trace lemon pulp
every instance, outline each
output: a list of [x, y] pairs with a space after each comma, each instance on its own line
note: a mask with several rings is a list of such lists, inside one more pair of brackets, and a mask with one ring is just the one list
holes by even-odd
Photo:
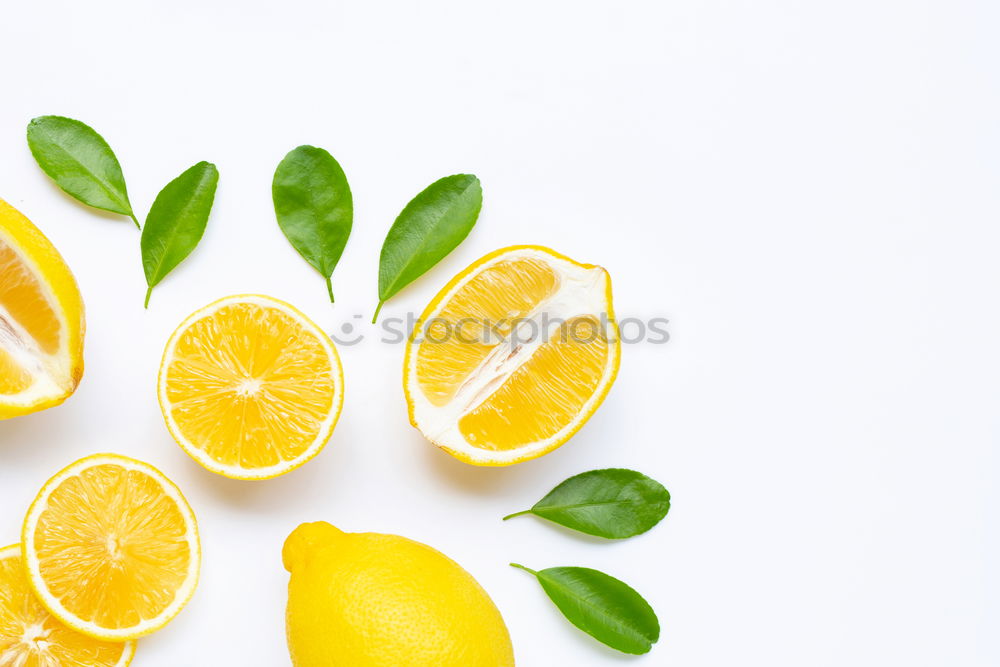
[[604, 268], [575, 262], [545, 247], [516, 246], [491, 253], [456, 276], [432, 301], [422, 315], [408, 343], [404, 371], [404, 385], [411, 421], [432, 442], [464, 461], [480, 465], [507, 465], [540, 456], [567, 441], [597, 409], [617, 374], [620, 348], [611, 300], [610, 280]]
[[83, 371], [82, 349], [84, 328], [83, 305], [79, 290], [69, 269], [53, 245], [30, 221], [0, 199], [0, 418], [19, 416], [59, 404], [75, 390]]
[[56, 475], [46, 484], [30, 508], [23, 529], [24, 554], [31, 584], [41, 602], [62, 622], [79, 631], [99, 639], [126, 640], [150, 633], [169, 622], [190, 599], [197, 581], [200, 559], [199, 543], [194, 516], [179, 490], [151, 465], [116, 455], [103, 454], [79, 460]]
[[212, 471], [238, 478], [266, 478], [293, 469], [319, 451], [331, 434], [342, 403], [342, 375], [339, 359], [331, 341], [318, 327], [288, 305], [266, 296], [230, 296], [195, 313], [183, 323], [168, 342], [161, 368], [160, 399], [168, 427], [185, 450]]
[[134, 644], [99, 641], [75, 631], [59, 622], [39, 603], [31, 589], [23, 568], [20, 545], [0, 549], [0, 665], [23, 667], [125, 667], [134, 653]]

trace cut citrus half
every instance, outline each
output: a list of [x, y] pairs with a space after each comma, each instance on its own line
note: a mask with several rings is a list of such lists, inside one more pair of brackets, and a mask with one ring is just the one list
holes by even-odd
[[29, 582], [40, 602], [62, 623], [89, 636], [110, 641], [126, 641], [157, 631], [175, 617], [190, 599], [196, 587], [200, 563], [199, 539], [194, 514], [178, 488], [158, 470], [143, 462], [113, 454], [99, 454], [77, 461], [50, 478], [32, 504], [24, 523], [22, 538], [23, 555]]
[[422, 314], [408, 342], [404, 364], [404, 388], [411, 421], [430, 441], [463, 461], [478, 465], [502, 466], [536, 458], [562, 445], [590, 418], [610, 389], [619, 368], [620, 344], [613, 312], [610, 277], [602, 267], [580, 263], [540, 246], [516, 246], [495, 251], [466, 268], [441, 290]]
[[0, 549], [0, 666], [33, 667], [127, 667], [135, 653], [135, 642], [106, 642], [89, 637], [67, 627], [50, 614], [37, 600], [30, 586], [23, 566], [21, 545], [13, 545]]
[[70, 270], [51, 242], [25, 216], [0, 199], [0, 419], [22, 415], [59, 404], [72, 394], [82, 377], [83, 367], [84, 311], [81, 295]]
[[343, 375], [339, 357], [330, 337], [290, 304], [262, 295], [237, 295], [218, 300], [189, 316], [169, 338], [161, 364], [158, 383], [159, 403], [169, 430], [182, 449], [208, 470], [231, 478], [254, 480], [272, 478], [297, 468], [318, 454], [330, 438], [343, 404]]

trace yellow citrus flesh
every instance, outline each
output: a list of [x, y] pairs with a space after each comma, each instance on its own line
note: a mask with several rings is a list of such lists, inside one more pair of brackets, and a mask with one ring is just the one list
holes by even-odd
[[59, 404], [74, 391], [82, 376], [84, 323], [82, 298], [69, 268], [48, 239], [28, 219], [0, 199], [0, 418], [18, 416]]
[[404, 366], [404, 384], [411, 421], [431, 441], [462, 460], [479, 465], [508, 465], [543, 455], [567, 441], [595, 411], [610, 388], [618, 369], [620, 349], [612, 306], [610, 279], [602, 267], [577, 263], [549, 249], [536, 246], [514, 246], [487, 255], [458, 275], [439, 293], [424, 312], [409, 341]]
[[60, 342], [61, 324], [44, 291], [42, 285], [26, 263], [12, 246], [0, 246], [0, 303], [4, 304], [10, 316], [18, 322], [44, 353], [51, 354], [57, 350]]
[[196, 586], [200, 562], [199, 540], [193, 513], [177, 487], [152, 466], [120, 455], [103, 454], [81, 459], [59, 473], [47, 483], [30, 508], [23, 530], [24, 557], [33, 590], [51, 613], [68, 626], [96, 638], [117, 641], [132, 639], [155, 631], [171, 620], [190, 599]]
[[459, 431], [471, 445], [484, 449], [498, 451], [516, 450], [526, 443], [541, 441], [552, 437], [574, 420], [597, 389], [603, 377], [609, 354], [609, 341], [595, 318], [588, 316], [574, 319], [550, 341], [544, 344], [491, 395], [459, 420]]
[[[420, 346], [417, 353], [417, 378], [421, 390], [434, 405], [441, 406], [449, 402], [459, 387], [499, 343], [498, 337], [510, 333], [512, 322], [528, 315], [557, 289], [558, 275], [545, 263], [532, 258], [501, 260], [477, 273], [428, 321], [426, 337], [435, 344]], [[496, 335], [490, 340], [481, 335], [484, 322], [495, 322]]]
[[196, 312], [178, 327], [166, 346], [159, 377], [159, 400], [167, 426], [181, 447], [207, 469], [236, 479], [265, 479], [288, 472], [314, 457], [328, 441], [340, 413], [343, 399], [343, 377], [339, 358], [330, 338], [300, 312], [282, 301], [257, 295], [227, 297]]
[[37, 600], [29, 584], [23, 565], [20, 544], [0, 549], [0, 666], [23, 667], [124, 667], [130, 663], [135, 651], [135, 642], [108, 642], [94, 639], [69, 628], [57, 620]]
[[31, 386], [33, 381], [32, 375], [20, 364], [19, 364], [14, 356], [0, 348], [0, 395], [15, 395], [25, 390]]

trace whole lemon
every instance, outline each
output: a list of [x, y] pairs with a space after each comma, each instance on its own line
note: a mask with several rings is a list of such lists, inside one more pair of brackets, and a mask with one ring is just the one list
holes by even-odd
[[301, 524], [286, 540], [282, 555], [285, 568], [291, 573], [287, 611], [287, 638], [294, 667], [513, 667], [514, 659], [509, 633], [496, 606], [472, 576], [452, 560], [428, 546], [399, 536], [373, 533], [345, 533], [325, 522]]

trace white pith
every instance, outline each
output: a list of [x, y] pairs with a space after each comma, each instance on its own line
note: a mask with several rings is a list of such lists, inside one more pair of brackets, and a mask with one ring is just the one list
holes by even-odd
[[[136, 643], [133, 641], [129, 641], [121, 644], [123, 648], [122, 654], [114, 667], [127, 667], [134, 656]], [[0, 561], [11, 559], [22, 560], [22, 550], [20, 544], [14, 544], [0, 549]]]
[[23, 369], [30, 373], [34, 381], [30, 386], [16, 394], [0, 394], [4, 404], [15, 406], [31, 406], [49, 398], [62, 396], [72, 389], [71, 362], [68, 346], [68, 327], [58, 301], [39, 266], [21, 251], [17, 244], [0, 227], [0, 243], [12, 250], [37, 278], [42, 291], [60, 322], [60, 339], [58, 351], [54, 354], [49, 354], [40, 349], [37, 343], [0, 302], [0, 348], [11, 355]]
[[[426, 319], [431, 319], [473, 278], [498, 262], [523, 259], [536, 259], [548, 264], [558, 276], [558, 288], [555, 294], [539, 303], [514, 332], [497, 345], [468, 377], [448, 403], [442, 406], [434, 405], [423, 393], [416, 375], [419, 343], [414, 343], [407, 360], [408, 393], [413, 404], [413, 417], [416, 426], [436, 445], [463, 454], [471, 460], [486, 463], [502, 463], [510, 460], [528, 458], [565, 437], [566, 432], [575, 428], [579, 420], [574, 420], [552, 436], [509, 451], [491, 451], [472, 446], [462, 435], [458, 426], [460, 418], [475, 409], [492, 394], [547, 341], [556, 337], [561, 323], [579, 316], [600, 316], [603, 312], [612, 317], [612, 307], [608, 302], [609, 280], [606, 272], [599, 267], [582, 266], [547, 252], [531, 248], [519, 248], [499, 255], [481, 265], [454, 285], [437, 302], [439, 308]], [[611, 380], [615, 371], [614, 351], [609, 356], [597, 388], [579, 413], [584, 419], [604, 397], [604, 389]], [[541, 327], [543, 315], [548, 315], [548, 330], [543, 332]], [[609, 338], [615, 336], [614, 331], [608, 331]]]
[[[165, 349], [158, 380], [158, 392], [160, 404], [169, 430], [182, 449], [206, 469], [225, 476], [247, 480], [262, 480], [278, 476], [298, 467], [318, 454], [326, 444], [335, 426], [342, 408], [344, 395], [342, 368], [339, 356], [329, 336], [303, 314], [288, 304], [262, 295], [235, 295], [218, 300], [195, 312], [182, 322], [170, 337]], [[272, 308], [284, 312], [314, 334], [326, 351], [331, 361], [331, 375], [334, 384], [336, 397], [313, 442], [304, 452], [295, 458], [268, 467], [250, 468], [225, 465], [212, 458], [198, 445], [186, 438], [172, 416], [172, 405], [168, 399], [166, 370], [173, 361], [176, 344], [185, 331], [196, 321], [209, 317], [222, 308], [236, 303], [250, 303], [265, 308]], [[250, 382], [239, 389], [250, 393], [254, 388]]]
[[[193, 595], [199, 577], [201, 554], [196, 520], [192, 510], [177, 486], [151, 465], [119, 455], [109, 454], [98, 454], [77, 461], [61, 471], [46, 483], [29, 509], [22, 531], [22, 552], [31, 585], [39, 600], [62, 623], [79, 632], [100, 639], [111, 641], [122, 641], [134, 639], [148, 634], [162, 627], [177, 615]], [[48, 498], [66, 479], [80, 475], [86, 469], [102, 465], [112, 465], [143, 473], [157, 481], [167, 497], [173, 501], [184, 519], [186, 540], [188, 544], [190, 556], [189, 568], [184, 582], [176, 593], [173, 601], [163, 612], [132, 627], [113, 629], [103, 627], [75, 616], [48, 589], [40, 574], [40, 566], [35, 547], [35, 532], [39, 518], [48, 506]]]

